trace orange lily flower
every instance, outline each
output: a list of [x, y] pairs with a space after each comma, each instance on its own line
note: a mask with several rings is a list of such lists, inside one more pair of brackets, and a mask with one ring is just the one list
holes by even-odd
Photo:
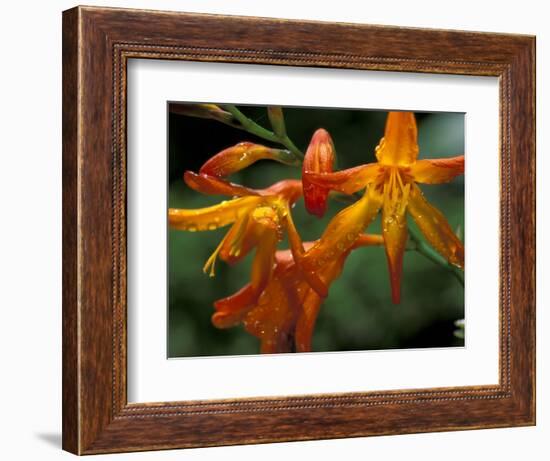
[[236, 197], [216, 205], [200, 209], [169, 209], [169, 224], [171, 228], [191, 232], [213, 230], [232, 224], [232, 226], [205, 264], [202, 270], [211, 276], [215, 276], [215, 263], [218, 256], [223, 260], [232, 264], [244, 258], [252, 249], [257, 248], [252, 266], [251, 288], [248, 292], [248, 302], [254, 302], [265, 288], [272, 274], [277, 244], [283, 239], [285, 231], [289, 234], [291, 243], [300, 241], [290, 213], [290, 208], [302, 194], [301, 182], [297, 180], [283, 180], [266, 189], [257, 190], [230, 183], [222, 179], [204, 174], [196, 174], [187, 170], [184, 176], [186, 183], [192, 188], [202, 193], [228, 195]]
[[323, 260], [333, 259], [344, 253], [382, 208], [382, 229], [389, 269], [393, 303], [399, 303], [403, 257], [408, 234], [405, 213], [409, 213], [431, 246], [450, 262], [460, 268], [464, 268], [464, 247], [441, 212], [428, 203], [416, 183], [439, 184], [448, 182], [464, 172], [464, 155], [451, 158], [418, 160], [417, 126], [413, 112], [389, 112], [386, 123], [385, 133], [375, 151], [377, 162], [363, 165], [333, 173], [303, 172], [307, 181], [330, 190], [336, 190], [350, 195], [365, 188], [364, 196], [354, 204], [340, 212], [327, 228], [315, 248], [310, 250], [311, 260], [306, 262], [313, 271], [315, 263], [323, 265]]
[[[228, 328], [242, 323], [247, 331], [261, 340], [261, 353], [293, 352], [311, 352], [311, 341], [316, 320], [323, 298], [309, 285], [300, 267], [296, 264], [291, 250], [282, 250], [275, 253], [275, 268], [262, 294], [252, 302], [254, 288], [251, 282], [233, 295], [219, 300], [214, 303], [216, 311], [212, 317], [213, 324], [219, 328]], [[353, 247], [318, 270], [318, 275], [328, 287], [341, 273], [345, 260], [353, 248], [364, 246], [383, 244], [381, 235], [361, 235], [355, 240]], [[313, 247], [316, 243], [305, 243], [305, 250]]]

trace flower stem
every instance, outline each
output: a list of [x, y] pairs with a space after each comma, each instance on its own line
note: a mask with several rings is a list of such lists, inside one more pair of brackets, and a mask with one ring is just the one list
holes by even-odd
[[293, 153], [298, 158], [303, 159], [304, 155], [295, 145], [287, 135], [281, 136], [276, 135], [275, 133], [261, 126], [249, 118], [238, 109], [235, 105], [227, 104], [223, 105], [224, 109], [231, 113], [240, 124], [239, 128], [264, 139], [281, 144]]
[[464, 272], [459, 268], [449, 263], [423, 240], [419, 232], [414, 227], [408, 226], [409, 234], [411, 245], [408, 249], [413, 250], [418, 252], [435, 263], [446, 269], [453, 274], [460, 284], [464, 287]]

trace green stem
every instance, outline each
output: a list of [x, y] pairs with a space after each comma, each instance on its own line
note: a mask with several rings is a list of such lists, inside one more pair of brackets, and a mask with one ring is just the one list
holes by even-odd
[[224, 109], [231, 113], [240, 124], [239, 128], [269, 141], [281, 144], [293, 153], [298, 158], [303, 159], [304, 155], [294, 144], [287, 135], [279, 137], [273, 132], [261, 126], [249, 118], [244, 114], [234, 105], [227, 104], [223, 105]]
[[413, 247], [408, 249], [414, 250], [420, 253], [430, 260], [451, 272], [464, 288], [464, 272], [459, 268], [451, 264], [446, 260], [423, 240], [419, 232], [414, 227], [409, 227], [409, 234]]

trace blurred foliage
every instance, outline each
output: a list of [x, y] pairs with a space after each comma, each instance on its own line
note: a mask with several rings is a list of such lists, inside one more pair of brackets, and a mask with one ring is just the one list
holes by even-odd
[[[401, 305], [391, 304], [388, 271], [383, 247], [357, 249], [348, 258], [342, 276], [331, 286], [329, 296], [321, 307], [313, 339], [313, 351], [337, 351], [408, 348], [463, 346], [464, 340], [453, 335], [454, 321], [464, 317], [464, 289], [451, 274], [416, 252], [409, 251], [405, 254]], [[169, 230], [169, 307], [168, 340], [169, 357], [257, 354], [260, 343], [240, 327], [224, 330], [216, 329], [210, 322], [213, 301], [234, 293], [249, 281], [251, 255], [241, 263], [231, 267], [221, 261], [217, 263], [215, 279], [204, 275], [201, 268], [229, 228], [214, 231], [193, 233]], [[197, 171], [208, 158], [225, 148], [244, 140], [269, 145], [266, 141], [216, 121], [169, 114], [169, 206], [179, 208], [198, 208], [218, 203], [224, 198], [202, 195], [188, 188], [182, 178], [185, 170]], [[314, 131], [322, 126], [331, 133], [337, 152], [337, 168], [341, 169], [375, 161], [374, 150], [383, 134], [387, 111], [298, 108], [284, 108], [288, 135], [304, 153]], [[420, 158], [450, 157], [464, 153], [464, 113], [416, 113], [419, 132]], [[444, 213], [452, 227], [464, 229], [464, 177], [459, 177], [450, 183], [441, 185], [421, 185], [422, 189], [430, 202]], [[231, 181], [257, 188], [265, 187], [281, 179], [300, 177], [300, 169], [263, 160], [231, 177]], [[348, 204], [332, 199], [325, 218], [319, 219], [307, 214], [301, 199], [296, 205], [293, 216], [304, 241], [317, 239], [333, 215]], [[260, 124], [270, 127], [265, 106], [238, 106], [245, 114]], [[373, 233], [380, 233], [380, 216], [367, 230]], [[279, 248], [287, 248], [286, 242], [282, 242]]]

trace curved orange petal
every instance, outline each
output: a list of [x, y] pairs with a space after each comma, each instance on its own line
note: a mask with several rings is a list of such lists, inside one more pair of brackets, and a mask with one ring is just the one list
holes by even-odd
[[[285, 218], [286, 227], [290, 248], [294, 261], [301, 272], [301, 274], [307, 281], [312, 288], [322, 297], [326, 297], [328, 293], [326, 285], [318, 276], [315, 270], [304, 267], [303, 260], [305, 252], [304, 245], [293, 221], [290, 209], [288, 209]], [[308, 251], [314, 244], [309, 243], [307, 247]]]
[[417, 127], [414, 113], [410, 112], [389, 112], [387, 118], [384, 136], [381, 140], [375, 151], [377, 159], [381, 164], [389, 166], [409, 166], [415, 162], [418, 156]]
[[276, 228], [268, 228], [267, 226], [259, 237], [255, 256], [252, 265], [251, 280], [251, 284], [255, 294], [258, 298], [266, 287], [272, 275], [278, 239], [277, 230]]
[[236, 293], [225, 298], [215, 301], [214, 304], [216, 311], [212, 316], [211, 321], [217, 328], [229, 328], [234, 326], [241, 322], [244, 317], [254, 306], [255, 299], [253, 290], [251, 284], [247, 284]]
[[246, 331], [260, 339], [261, 343], [260, 352], [265, 353], [291, 352], [292, 346], [292, 341], [296, 315], [296, 307], [293, 305], [286, 288], [279, 277], [273, 277], [270, 281], [268, 286], [259, 298], [255, 307], [248, 312], [243, 321]]
[[220, 177], [224, 177], [241, 170], [261, 159], [271, 159], [286, 164], [296, 166], [300, 164], [299, 160], [294, 154], [287, 150], [271, 148], [249, 142], [241, 142], [220, 152], [212, 157], [206, 162], [205, 162], [198, 173], [211, 175]]
[[319, 173], [307, 170], [303, 171], [303, 178], [305, 178], [307, 183], [311, 183], [328, 190], [334, 190], [342, 192], [346, 194], [352, 194], [366, 187], [369, 183], [373, 182], [382, 171], [380, 167], [377, 163], [371, 163], [331, 173]]
[[302, 183], [300, 180], [292, 179], [287, 179], [276, 182], [270, 186], [270, 187], [256, 191], [259, 193], [266, 196], [277, 195], [283, 198], [292, 204], [298, 200], [302, 195]]
[[206, 174], [197, 174], [191, 171], [186, 171], [184, 174], [184, 180], [190, 188], [198, 192], [208, 195], [244, 196], [251, 195], [262, 195], [258, 191]]
[[462, 243], [455, 234], [442, 213], [437, 209], [428, 203], [420, 189], [413, 183], [407, 209], [413, 218], [426, 239], [434, 249], [451, 263], [461, 268], [464, 268], [464, 247]]
[[365, 193], [362, 198], [352, 205], [342, 210], [330, 221], [321, 237], [312, 247], [302, 259], [302, 265], [308, 270], [317, 271], [326, 264], [334, 261], [351, 248], [362, 232], [375, 217], [382, 204], [383, 196], [373, 185]]
[[296, 324], [295, 339], [296, 352], [311, 352], [311, 343], [316, 321], [322, 300], [311, 288], [307, 293], [302, 303], [302, 308]]
[[244, 214], [248, 213], [261, 199], [261, 197], [242, 197], [208, 207], [199, 209], [181, 209], [169, 208], [168, 217], [170, 227], [178, 230], [197, 231], [214, 230], [232, 223]]
[[[306, 352], [311, 351], [311, 342], [316, 321], [322, 300], [312, 289], [308, 290], [299, 281], [296, 287], [298, 293], [306, 291], [304, 297], [297, 303], [302, 306], [299, 313], [296, 325], [295, 338], [295, 344], [297, 352]], [[339, 277], [342, 271], [345, 259], [349, 253], [347, 251], [336, 260], [320, 269], [320, 275], [328, 286], [337, 278]]]
[[416, 182], [428, 184], [437, 184], [449, 182], [457, 176], [464, 173], [464, 155], [453, 157], [452, 158], [430, 159], [425, 159], [417, 161], [414, 165], [411, 166], [410, 172]]

